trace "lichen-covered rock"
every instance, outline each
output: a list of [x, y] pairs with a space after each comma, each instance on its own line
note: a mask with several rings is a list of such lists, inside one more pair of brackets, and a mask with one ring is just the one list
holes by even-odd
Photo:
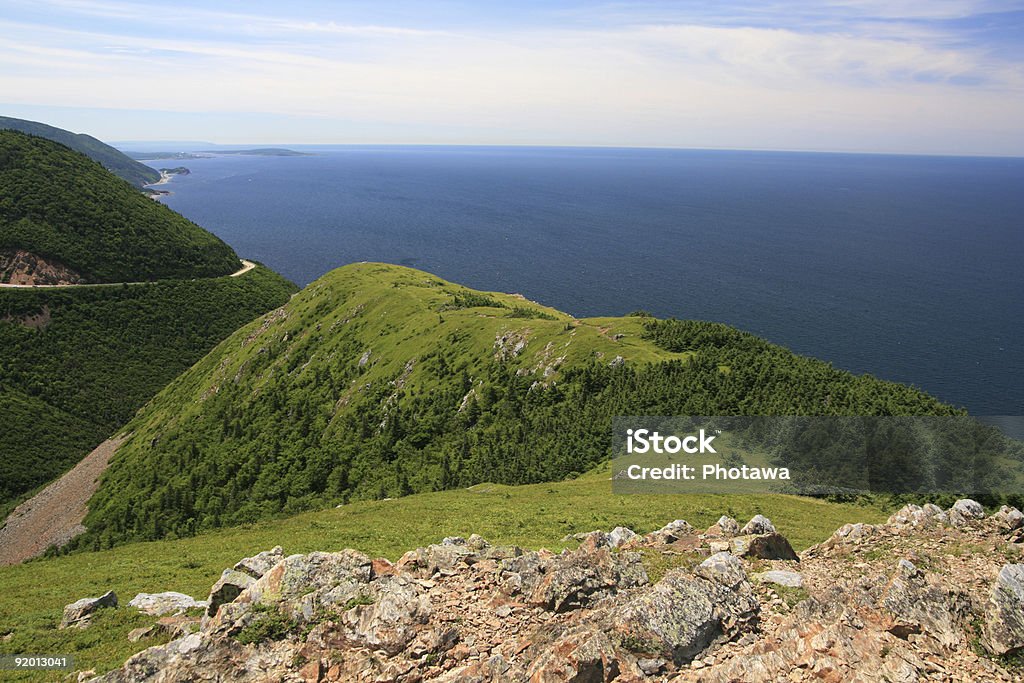
[[704, 572], [710, 579], [694, 575], [681, 568], [670, 572], [652, 588], [644, 591], [618, 609], [612, 619], [612, 627], [623, 639], [623, 645], [637, 653], [660, 656], [679, 664], [687, 663], [713, 644], [727, 640], [752, 629], [757, 621], [760, 607], [746, 576], [731, 587], [727, 585], [736, 579], [736, 558], [719, 557], [706, 566]]
[[62, 619], [59, 628], [63, 629], [72, 626], [83, 628], [87, 627], [93, 614], [98, 610], [104, 608], [116, 608], [118, 604], [117, 596], [112, 590], [98, 597], [92, 598], [83, 598], [64, 607]]
[[153, 594], [139, 593], [129, 602], [130, 606], [134, 607], [143, 613], [155, 616], [161, 616], [171, 614], [180, 614], [193, 608], [205, 609], [208, 605], [208, 601], [198, 601], [190, 596], [172, 591]]
[[948, 649], [964, 640], [963, 625], [966, 608], [965, 600], [957, 591], [948, 589], [940, 584], [929, 582], [924, 573], [908, 560], [902, 559], [898, 562], [896, 570], [882, 591], [879, 602], [880, 607], [891, 619], [883, 624], [889, 632], [904, 640], [912, 634], [926, 633]]
[[746, 573], [740, 560], [729, 552], [719, 552], [700, 563], [694, 570], [694, 574], [719, 583], [729, 588], [736, 588], [747, 579]]
[[374, 583], [366, 604], [356, 605], [345, 611], [340, 620], [347, 629], [353, 641], [376, 650], [381, 650], [393, 655], [403, 650], [416, 634], [417, 627], [427, 622], [432, 611], [430, 603], [421, 587], [404, 577], [386, 577]]
[[986, 622], [984, 627], [985, 645], [991, 652], [997, 655], [1013, 654], [1024, 650], [1024, 564], [1009, 564], [1002, 567], [991, 590], [986, 611]]
[[598, 599], [619, 591], [647, 583], [647, 576], [642, 564], [640, 555], [632, 552], [613, 553], [606, 548], [591, 549], [583, 547], [575, 551], [568, 551], [550, 558], [540, 566], [541, 573], [533, 577], [535, 583], [528, 593], [529, 601], [555, 612], [562, 612], [583, 607]]
[[776, 533], [776, 529], [770, 520], [761, 514], [758, 514], [751, 518], [748, 522], [739, 532], [740, 535], [756, 535]]
[[539, 681], [591, 681], [595, 683], [605, 683], [615, 680], [623, 680], [621, 676], [624, 666], [612, 641], [607, 634], [596, 628], [590, 627], [580, 627], [570, 631], [551, 644], [538, 652], [521, 680]]

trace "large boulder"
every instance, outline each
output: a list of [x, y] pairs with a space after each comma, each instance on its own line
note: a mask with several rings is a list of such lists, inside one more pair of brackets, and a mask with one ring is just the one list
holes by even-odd
[[990, 592], [989, 600], [986, 609], [986, 620], [984, 628], [985, 645], [990, 652], [1000, 656], [1021, 652], [1024, 648], [1024, 564], [1009, 564], [1003, 566], [999, 572]]
[[961, 499], [956, 501], [947, 513], [949, 524], [953, 526], [964, 526], [984, 519], [986, 515], [983, 508], [980, 503], [970, 499]]
[[109, 591], [99, 597], [79, 599], [75, 602], [65, 606], [59, 628], [63, 629], [72, 626], [83, 628], [88, 626], [92, 615], [98, 610], [104, 608], [116, 608], [119, 600], [113, 591]]
[[583, 546], [577, 550], [539, 560], [534, 568], [527, 561], [506, 565], [509, 569], [525, 565], [527, 570], [522, 589], [530, 602], [556, 612], [563, 612], [584, 607], [601, 598], [625, 589], [647, 584], [648, 580], [639, 554], [631, 552], [614, 553], [606, 548], [592, 549]]
[[990, 517], [992, 524], [1001, 531], [1014, 531], [1024, 526], [1024, 515], [1017, 508], [1004, 505]]
[[139, 593], [129, 602], [130, 606], [134, 607], [143, 613], [155, 616], [161, 616], [171, 614], [180, 614], [193, 608], [205, 609], [208, 605], [208, 601], [198, 601], [187, 595], [176, 592], [164, 592], [155, 594]]
[[637, 654], [662, 657], [672, 660], [678, 665], [687, 663], [714, 644], [726, 641], [755, 627], [759, 613], [759, 604], [738, 560], [726, 552], [707, 559], [693, 574], [681, 568], [671, 571], [651, 589], [643, 591], [615, 611], [611, 628], [619, 634], [623, 645]]
[[707, 536], [719, 536], [730, 537], [740, 534], [740, 527], [737, 521], [733, 518], [726, 515], [722, 515], [715, 524], [708, 528], [706, 532]]
[[881, 621], [888, 631], [900, 638], [907, 639], [910, 635], [923, 633], [932, 637], [946, 648], [952, 648], [963, 640], [963, 622], [967, 612], [965, 599], [955, 590], [951, 590], [937, 581], [929, 581], [924, 572], [905, 558], [898, 562], [896, 570], [882, 590], [879, 601], [882, 615], [886, 618]]

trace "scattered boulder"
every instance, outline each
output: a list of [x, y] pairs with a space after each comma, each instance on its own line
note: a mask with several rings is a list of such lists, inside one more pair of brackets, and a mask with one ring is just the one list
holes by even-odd
[[740, 534], [740, 528], [738, 523], [734, 518], [724, 515], [722, 515], [715, 524], [708, 528], [706, 534], [710, 536], [719, 536], [730, 537]]
[[1013, 654], [1024, 650], [1024, 564], [1009, 564], [1002, 567], [991, 590], [986, 611], [986, 622], [984, 626], [985, 646], [992, 653], [1000, 656]]
[[130, 606], [134, 607], [143, 613], [155, 616], [161, 616], [169, 614], [179, 614], [194, 608], [204, 609], [208, 607], [208, 601], [198, 601], [187, 595], [176, 592], [164, 592], [155, 594], [139, 593], [129, 602]]
[[985, 518], [984, 508], [976, 501], [969, 499], [961, 499], [956, 501], [947, 513], [949, 522], [953, 526], [963, 526], [981, 520]]
[[1014, 531], [1024, 526], [1024, 513], [1014, 507], [1004, 505], [989, 518], [997, 528], [1003, 531]]
[[785, 560], [798, 561], [799, 559], [788, 540], [780, 534], [774, 532], [755, 536], [745, 535], [732, 538], [730, 549], [732, 553], [740, 557], [749, 558], [756, 558], [772, 560]]
[[[776, 529], [769, 519], [760, 514], [756, 514], [739, 532], [740, 535], [756, 535], [776, 533]], [[720, 518], [719, 523], [723, 521]]]
[[119, 600], [113, 591], [109, 591], [98, 597], [94, 598], [83, 598], [64, 607], [62, 619], [59, 628], [63, 629], [73, 626], [80, 628], [88, 627], [92, 615], [98, 610], [104, 608], [116, 608]]
[[735, 588], [747, 579], [742, 563], [736, 556], [726, 552], [719, 552], [705, 560], [694, 569], [694, 574], [719, 583], [728, 588]]

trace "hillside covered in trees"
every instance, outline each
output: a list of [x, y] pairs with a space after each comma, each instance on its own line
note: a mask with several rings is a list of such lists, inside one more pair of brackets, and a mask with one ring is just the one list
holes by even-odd
[[475, 292], [417, 270], [379, 264], [355, 264], [338, 269], [311, 284], [285, 306], [239, 330], [157, 396], [129, 426], [135, 435], [119, 450], [90, 506], [86, 532], [76, 547], [103, 547], [131, 540], [190, 535], [199, 531], [332, 504], [465, 486], [484, 481], [512, 484], [558, 480], [588, 470], [608, 458], [613, 415], [953, 415], [959, 412], [913, 388], [839, 370], [723, 325], [688, 321], [659, 322], [643, 315], [580, 320], [513, 295]]
[[75, 133], [63, 129], [38, 122], [9, 117], [0, 116], [0, 129], [9, 129], [53, 140], [87, 156], [100, 164], [109, 171], [133, 185], [140, 188], [147, 184], [156, 183], [160, 178], [160, 174], [152, 168], [133, 159], [115, 148], [87, 134]]
[[230, 247], [214, 235], [148, 197], [89, 158], [56, 142], [10, 130], [0, 130], [0, 253], [27, 252], [51, 264], [68, 269], [81, 281], [95, 283], [214, 277], [230, 274], [239, 268], [239, 259]]
[[146, 401], [238, 327], [285, 302], [296, 287], [277, 274], [261, 266], [243, 276], [201, 280], [171, 281], [135, 286], [16, 290], [0, 290], [0, 411], [4, 416], [4, 429], [0, 441], [0, 513], [20, 495], [60, 475], [131, 418]]

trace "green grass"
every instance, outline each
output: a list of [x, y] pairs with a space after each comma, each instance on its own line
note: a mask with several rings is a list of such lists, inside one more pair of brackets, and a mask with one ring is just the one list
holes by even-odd
[[[125, 608], [104, 612], [88, 630], [56, 630], [64, 604], [114, 589], [124, 605], [138, 592], [180, 591], [202, 599], [221, 572], [241, 558], [280, 544], [290, 553], [350, 548], [396, 560], [407, 550], [454, 535], [478, 533], [495, 543], [559, 549], [568, 545], [561, 540], [568, 534], [625, 525], [643, 534], [681, 517], [699, 528], [710, 526], [723, 513], [744, 521], [756, 513], [766, 514], [799, 550], [820, 541], [846, 522], [880, 522], [886, 515], [880, 508], [837, 504], [794, 496], [662, 495], [612, 495], [607, 471], [591, 473], [572, 481], [514, 487], [484, 484], [461, 490], [421, 494], [392, 500], [363, 502], [225, 530], [182, 540], [130, 544], [106, 551], [73, 554], [0, 569], [0, 653], [73, 654], [79, 668], [103, 671], [117, 667], [130, 655], [158, 641], [128, 642], [127, 632], [155, 620]], [[655, 577], [687, 560], [652, 557], [647, 562]]]

